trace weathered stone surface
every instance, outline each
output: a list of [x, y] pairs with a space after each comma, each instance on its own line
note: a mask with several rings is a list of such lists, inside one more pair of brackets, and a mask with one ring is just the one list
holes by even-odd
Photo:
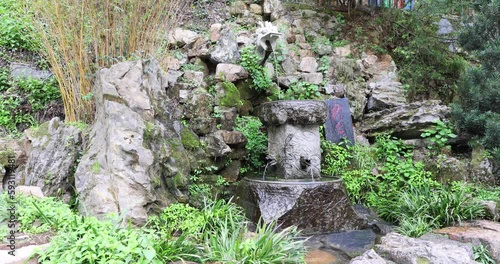
[[203, 135], [208, 134], [214, 131], [216, 127], [216, 119], [212, 117], [195, 117], [190, 119], [190, 124], [191, 124], [190, 128], [198, 135]]
[[387, 259], [399, 263], [407, 263], [411, 264], [426, 263], [440, 263], [473, 264], [477, 263], [473, 259], [473, 255], [466, 249], [467, 245], [462, 246], [454, 245], [447, 243], [438, 243], [422, 239], [406, 237], [396, 233], [391, 233], [381, 238], [381, 245], [375, 245], [375, 250], [378, 254], [382, 255]]
[[303, 73], [301, 74], [303, 81], [307, 82], [307, 83], [319, 85], [320, 84], [323, 82], [323, 74], [321, 73], [317, 73], [318, 72], [314, 73]]
[[365, 83], [357, 82], [349, 82], [345, 84], [346, 97], [349, 99], [350, 109], [354, 120], [361, 120], [365, 111], [366, 104], [367, 100], [368, 90]]
[[270, 15], [271, 19], [271, 21], [277, 20], [278, 19], [285, 14], [285, 11], [280, 0], [264, 0], [263, 7], [263, 11], [264, 15]]
[[187, 152], [182, 145], [180, 135], [180, 114], [176, 100], [167, 97], [168, 83], [165, 76], [154, 61], [129, 61], [116, 64], [98, 72], [93, 92], [96, 99], [96, 118], [89, 137], [89, 145], [75, 173], [75, 181], [80, 203], [79, 211], [84, 215], [92, 215], [102, 218], [108, 213], [122, 214], [135, 225], [145, 225], [148, 212], [157, 211], [176, 200], [185, 200], [186, 183], [190, 168]]
[[337, 259], [338, 260], [336, 256], [330, 252], [323, 250], [319, 249], [309, 250], [305, 257], [305, 263], [308, 264], [332, 264], [337, 263]]
[[336, 47], [334, 50], [334, 54], [339, 57], [346, 57], [350, 55], [351, 53], [351, 49], [350, 45], [345, 45], [347, 46], [340, 47]]
[[366, 221], [358, 215], [353, 209], [349, 200], [342, 180], [300, 181], [278, 180], [275, 181], [245, 178], [239, 183], [236, 202], [242, 206], [245, 210], [247, 215], [251, 220], [256, 221], [261, 217], [263, 221], [268, 222], [275, 220], [283, 227], [294, 225], [303, 231], [304, 234], [317, 234], [321, 233], [360, 229], [366, 227]]
[[312, 57], [303, 57], [301, 61], [299, 66], [299, 70], [303, 72], [316, 72], [318, 65], [316, 58]]
[[485, 150], [481, 147], [474, 147], [472, 151], [472, 155], [470, 165], [470, 179], [477, 181], [486, 183], [491, 184], [495, 184], [496, 180], [495, 179], [493, 165], [489, 158], [485, 157], [484, 152]]
[[236, 82], [236, 81], [248, 78], [249, 74], [247, 70], [245, 70], [242, 66], [233, 64], [232, 64], [221, 63], [216, 66], [216, 69], [215, 78], [219, 80], [226, 80], [232, 82]]
[[232, 130], [234, 127], [236, 122], [237, 114], [237, 108], [235, 107], [230, 107], [216, 106], [214, 109], [214, 113], [218, 113], [217, 117], [216, 118], [217, 123], [220, 124], [220, 129], [225, 130]]
[[324, 86], [325, 94], [333, 95], [334, 96], [340, 98], [344, 97], [346, 93], [346, 85], [344, 84], [333, 84], [329, 83]]
[[206, 85], [205, 81], [204, 80], [205, 76], [204, 72], [200, 71], [195, 71], [187, 70], [189, 71], [185, 71], [183, 76], [185, 80], [187, 80], [191, 86], [200, 87], [205, 87]]
[[185, 103], [185, 107], [184, 116], [189, 119], [197, 117], [210, 117], [213, 109], [213, 105], [214, 99], [212, 95], [208, 93], [204, 88], [198, 88], [192, 91], [191, 98]]
[[304, 125], [321, 124], [325, 122], [327, 116], [326, 105], [323, 101], [305, 100], [298, 101], [278, 101], [261, 104], [256, 110], [259, 117], [265, 126], [274, 125], [282, 125], [286, 123], [293, 124], [300, 124]]
[[291, 84], [297, 82], [299, 79], [299, 77], [295, 75], [290, 75], [292, 76], [278, 76], [277, 78], [278, 84], [282, 87], [289, 88]]
[[26, 186], [20, 185], [15, 188], [15, 193], [18, 194], [23, 194], [29, 196], [33, 196], [38, 198], [42, 198], [45, 197], [40, 187], [36, 186]]
[[31, 151], [23, 171], [18, 172], [17, 178], [19, 183], [23, 185], [40, 187], [45, 195], [50, 196], [55, 196], [63, 193], [68, 201], [73, 191], [73, 182], [69, 180], [73, 173], [76, 162], [82, 149], [82, 138], [80, 129], [74, 126], [65, 125], [59, 118], [55, 118], [50, 121], [42, 124], [37, 129], [28, 131], [26, 134], [31, 143]]
[[0, 258], [4, 264], [13, 264], [38, 263], [37, 261], [33, 262], [30, 261], [30, 260], [35, 252], [39, 251], [43, 251], [49, 246], [49, 242], [45, 244], [39, 245], [30, 245], [25, 247], [19, 248], [15, 250], [15, 256], [13, 256], [8, 252], [11, 250], [0, 250]]
[[190, 45], [194, 43], [197, 39], [199, 37], [197, 33], [193, 31], [187, 30], [185, 30], [181, 28], [177, 28], [173, 30], [173, 32], [169, 35], [168, 40], [169, 38], [169, 43], [178, 46]]
[[237, 160], [232, 160], [230, 164], [227, 166], [221, 171], [220, 170], [220, 175], [226, 179], [226, 181], [231, 183], [236, 182], [239, 176], [241, 167], [241, 161]]
[[479, 220], [471, 223], [469, 222], [463, 222], [461, 226], [449, 227], [433, 231], [436, 233], [447, 235], [450, 239], [458, 241], [467, 243], [469, 242], [477, 245], [480, 243], [484, 244], [490, 252], [497, 263], [500, 263], [500, 223], [484, 220]]
[[209, 30], [210, 36], [210, 40], [213, 42], [215, 42], [219, 40], [221, 32], [222, 24], [218, 23], [214, 23], [216, 24], [212, 24]]
[[215, 132], [216, 133], [220, 134], [220, 135], [225, 143], [229, 145], [247, 144], [247, 140], [243, 133], [239, 131], [226, 131], [220, 130]]
[[281, 64], [282, 67], [285, 72], [286, 75], [292, 75], [296, 73], [297, 71], [297, 66], [293, 59], [288, 57], [287, 56]]
[[231, 149], [224, 141], [224, 140], [220, 134], [221, 133], [212, 133], [203, 138], [203, 140], [206, 145], [207, 154], [211, 157], [217, 158], [222, 157], [229, 154], [232, 150]]
[[369, 83], [369, 87], [371, 91], [367, 104], [367, 111], [378, 111], [389, 108], [400, 106], [406, 104], [406, 99], [404, 95], [404, 91], [401, 83], [388, 78], [375, 82]]
[[249, 9], [252, 14], [261, 15], [263, 11], [263, 10], [262, 6], [261, 6], [257, 4], [250, 4]]
[[332, 249], [336, 251], [341, 251], [346, 254], [351, 258], [357, 257], [373, 247], [375, 243], [376, 238], [376, 234], [370, 229], [366, 229], [362, 230], [353, 230], [325, 235], [322, 241], [325, 246]]
[[428, 101], [415, 102], [410, 104], [367, 114], [364, 116], [360, 131], [370, 136], [374, 136], [380, 133], [393, 131], [393, 135], [406, 139], [415, 138], [420, 138], [420, 135], [427, 129], [429, 129], [435, 126], [435, 122], [439, 120], [445, 120], [449, 113], [449, 107], [440, 104], [440, 101], [430, 100]]
[[498, 204], [494, 201], [480, 201], [480, 205], [481, 203], [485, 208], [487, 212], [494, 222], [500, 220], [500, 211], [498, 207]]
[[10, 66], [10, 77], [15, 79], [22, 78], [44, 79], [46, 79], [52, 76], [52, 72], [51, 72], [47, 70], [42, 70], [29, 64], [13, 62], [11, 62], [9, 66]]
[[214, 50], [211, 54], [210, 60], [215, 63], [232, 63], [234, 64], [238, 62], [240, 58], [236, 36], [230, 27], [226, 27], [221, 30], [221, 34], [219, 39], [216, 44]]
[[245, 2], [243, 1], [235, 1], [231, 3], [229, 7], [229, 13], [232, 15], [244, 15], [247, 10], [247, 6]]
[[372, 249], [369, 250], [362, 254], [363, 255], [356, 257], [349, 262], [349, 264], [386, 264], [387, 262]]

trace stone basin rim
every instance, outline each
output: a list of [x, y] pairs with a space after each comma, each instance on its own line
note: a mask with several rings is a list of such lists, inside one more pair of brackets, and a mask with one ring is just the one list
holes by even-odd
[[309, 179], [284, 179], [276, 180], [272, 179], [272, 180], [263, 179], [259, 178], [246, 177], [241, 180], [243, 180], [254, 183], [278, 184], [285, 185], [321, 185], [335, 183], [339, 183], [343, 182], [342, 178], [338, 177], [339, 178], [334, 178], [326, 177], [313, 181]]

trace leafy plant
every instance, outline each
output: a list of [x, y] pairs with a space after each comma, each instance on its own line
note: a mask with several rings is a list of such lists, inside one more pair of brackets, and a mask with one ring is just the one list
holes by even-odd
[[312, 84], [307, 82], [299, 81], [295, 81], [291, 83], [289, 88], [284, 92], [281, 90], [276, 90], [271, 98], [271, 99], [276, 100], [305, 100], [320, 99], [322, 95], [320, 94], [318, 85]]
[[346, 169], [350, 163], [352, 156], [348, 149], [342, 145], [333, 143], [327, 140], [321, 140], [321, 146], [323, 159], [321, 172], [326, 176], [340, 176]]
[[480, 245], [474, 245], [473, 248], [474, 256], [474, 260], [480, 263], [487, 264], [495, 264], [496, 262], [494, 258], [492, 256], [490, 252], [487, 248], [487, 247], [482, 244], [478, 244]]
[[258, 91], [262, 92], [266, 91], [271, 85], [272, 81], [266, 68], [263, 67], [260, 63], [262, 59], [255, 51], [255, 46], [250, 45], [241, 49], [240, 52], [241, 54], [240, 63], [249, 73], [251, 77], [252, 81], [252, 88]]
[[425, 130], [420, 136], [424, 138], [428, 138], [435, 145], [431, 146], [428, 146], [429, 149], [434, 150], [439, 153], [444, 149], [451, 149], [451, 145], [447, 145], [448, 141], [452, 138], [456, 138], [456, 135], [453, 133], [451, 128], [446, 124], [440, 120], [435, 121], [435, 125], [436, 124], [435, 128]]
[[267, 133], [263, 131], [263, 125], [259, 119], [255, 117], [251, 116], [244, 116], [236, 118], [236, 123], [235, 130], [240, 131], [247, 138], [247, 142], [246, 147], [247, 153], [246, 158], [248, 165], [242, 168], [242, 173], [250, 171], [259, 171], [265, 165], [263, 161], [266, 154], [268, 146], [267, 147], [268, 142]]
[[23, 1], [9, 0], [2, 0], [0, 3], [0, 46], [3, 46], [10, 50], [19, 50], [38, 51], [39, 47], [39, 40], [36, 34], [34, 34], [35, 30], [30, 17], [32, 14]]

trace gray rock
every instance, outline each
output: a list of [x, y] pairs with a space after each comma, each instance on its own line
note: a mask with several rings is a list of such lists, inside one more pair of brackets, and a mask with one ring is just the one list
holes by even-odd
[[492, 218], [493, 221], [497, 221], [500, 220], [500, 210], [499, 210], [497, 202], [493, 201], [480, 201], [480, 204], [484, 206], [487, 212]]
[[204, 72], [200, 71], [193, 71], [187, 70], [189, 71], [185, 71], [183, 76], [186, 81], [191, 85], [197, 87], [206, 87], [206, 84], [204, 80], [205, 76]]
[[210, 117], [213, 109], [214, 97], [210, 94], [203, 88], [198, 88], [193, 90], [191, 96], [187, 102], [185, 103], [185, 107], [184, 116], [189, 119], [197, 117]]
[[292, 75], [296, 73], [298, 68], [295, 62], [292, 58], [286, 57], [282, 63], [281, 64], [282, 67], [286, 75]]
[[245, 70], [242, 66], [233, 64], [221, 63], [219, 63], [216, 67], [216, 69], [215, 78], [221, 80], [226, 80], [232, 82], [236, 82], [236, 81], [248, 78], [249, 74], [247, 70]]
[[216, 106], [214, 109], [214, 113], [218, 113], [217, 117], [216, 115], [217, 122], [222, 130], [232, 130], [234, 127], [236, 122], [237, 114], [237, 108], [235, 107], [230, 107]]
[[40, 187], [36, 186], [25, 186], [20, 185], [19, 187], [18, 185], [15, 189], [16, 194], [21, 194], [21, 193], [28, 196], [33, 196], [38, 198], [42, 198], [45, 197]]
[[463, 264], [473, 264], [477, 263], [473, 260], [473, 256], [463, 247], [446, 243], [433, 242], [422, 239], [406, 237], [396, 233], [391, 233], [381, 238], [381, 244], [375, 246], [375, 251], [386, 258], [399, 264], [410, 264], [427, 263], [446, 264], [450, 263]]
[[371, 83], [369, 85], [371, 92], [367, 102], [367, 107], [366, 107], [368, 111], [378, 111], [389, 108], [400, 106], [406, 104], [406, 99], [404, 95], [404, 91], [400, 82], [389, 80]]
[[334, 50], [334, 54], [338, 57], [346, 57], [350, 55], [351, 53], [351, 49], [350, 45], [345, 45], [347, 46], [340, 47], [336, 47]]
[[221, 35], [215, 46], [214, 50], [211, 54], [210, 60], [215, 63], [229, 63], [236, 64], [240, 58], [240, 54], [238, 48], [238, 44], [236, 38], [236, 36], [230, 27], [226, 27], [221, 30]]
[[241, 161], [237, 160], [232, 160], [231, 163], [222, 170], [220, 171], [220, 175], [225, 178], [227, 182], [231, 183], [236, 182], [239, 176], [241, 167], [242, 167]]
[[301, 61], [299, 66], [299, 70], [303, 72], [307, 72], [311, 73], [316, 72], [318, 65], [316, 58], [312, 57], [303, 57]]
[[322, 241], [325, 246], [334, 250], [339, 250], [343, 252], [351, 258], [359, 256], [374, 246], [377, 235], [370, 229], [366, 229], [364, 230], [353, 230], [325, 235]]
[[263, 14], [266, 15], [270, 15], [271, 21], [277, 20], [278, 19], [286, 13], [284, 9], [280, 0], [264, 0], [263, 7]]
[[255, 4], [250, 4], [249, 9], [252, 14], [258, 15], [262, 15], [263, 10], [262, 6]]
[[434, 231], [435, 233], [447, 235], [450, 239], [466, 243], [472, 243], [476, 245], [482, 244], [486, 246], [497, 263], [500, 263], [500, 223], [486, 220], [479, 220], [472, 222], [462, 222], [460, 226], [448, 227]]
[[447, 19], [442, 18], [439, 22], [439, 28], [437, 34], [440, 35], [445, 35], [450, 34], [454, 32], [454, 30], [453, 26], [449, 20]]
[[53, 118], [51, 121], [44, 123], [37, 128], [26, 132], [27, 137], [31, 142], [31, 149], [26, 166], [17, 176], [20, 184], [30, 186], [39, 186], [46, 196], [57, 196], [63, 193], [68, 201], [73, 191], [74, 184], [70, 179], [72, 175], [78, 158], [82, 149], [82, 137], [80, 129], [75, 126], [66, 125], [57, 118]]
[[187, 45], [189, 46], [193, 44], [197, 39], [199, 37], [197, 33], [193, 31], [187, 30], [185, 30], [181, 28], [177, 28], [173, 30], [173, 31], [168, 37], [169, 43], [178, 46], [183, 47], [181, 46]]
[[222, 157], [229, 154], [232, 150], [231, 149], [224, 141], [221, 134], [219, 133], [212, 133], [203, 138], [203, 142], [204, 142], [206, 146], [207, 154], [211, 157], [217, 158]]
[[350, 261], [349, 264], [384, 264], [388, 263], [381, 257], [372, 249], [371, 249], [367, 251], [362, 255], [355, 258]]
[[363, 117], [363, 121], [360, 127], [361, 132], [370, 136], [374, 136], [379, 133], [390, 132], [394, 135], [404, 139], [419, 138], [424, 131], [435, 126], [435, 121], [441, 120], [445, 120], [449, 113], [449, 107], [440, 104], [440, 101], [432, 100], [426, 101], [414, 102], [410, 104], [383, 110], [367, 114]]
[[35, 252], [39, 251], [43, 251], [49, 246], [49, 242], [45, 244], [39, 245], [31, 245], [20, 248], [15, 250], [15, 256], [13, 256], [8, 252], [11, 250], [0, 250], [0, 258], [2, 259], [2, 263], [7, 264], [18, 264], [31, 263], [29, 260], [31, 259]]
[[289, 88], [291, 84], [296, 82], [300, 79], [298, 78], [300, 77], [293, 75], [289, 76], [278, 76], [277, 78], [278, 84], [282, 87]]
[[229, 7], [229, 13], [232, 15], [244, 15], [247, 11], [247, 6], [245, 2], [243, 1], [235, 1], [231, 3]]
[[245, 178], [238, 184], [237, 197], [236, 202], [242, 206], [245, 210], [247, 215], [251, 220], [256, 221], [261, 217], [265, 223], [276, 220], [281, 227], [286, 227], [294, 225], [301, 229], [303, 234], [317, 234], [321, 233], [360, 229], [366, 227], [366, 221], [358, 215], [353, 209], [349, 200], [342, 180], [314, 181], [301, 182], [301, 181], [266, 180]]
[[315, 84], [317, 85], [322, 83], [323, 81], [323, 77], [322, 73], [315, 72], [317, 73], [303, 73], [301, 74], [303, 81], [304, 81], [311, 84]]
[[347, 82], [345, 85], [345, 94], [349, 101], [350, 111], [354, 120], [360, 120], [363, 116], [367, 102], [367, 96], [369, 92], [364, 82]]
[[210, 40], [213, 42], [215, 42], [219, 40], [221, 32], [222, 24], [218, 23], [214, 23], [216, 24], [212, 24], [209, 30], [210, 36]]
[[343, 98], [345, 96], [346, 92], [346, 85], [344, 84], [334, 84], [328, 83], [324, 86], [325, 94], [332, 95], [339, 98]]
[[42, 79], [46, 79], [52, 76], [53, 75], [51, 71], [46, 70], [42, 70], [29, 64], [13, 62], [11, 63], [10, 64], [10, 76], [15, 79], [18, 78], [25, 78]]
[[205, 135], [210, 133], [214, 131], [216, 127], [216, 119], [213, 117], [195, 117], [189, 120], [191, 125], [190, 128], [198, 135]]
[[109, 213], [122, 214], [135, 225], [142, 225], [146, 223], [148, 212], [160, 211], [164, 207], [177, 200], [182, 201], [186, 199], [186, 182], [190, 169], [189, 158], [181, 143], [180, 132], [180, 114], [176, 101], [167, 96], [168, 83], [165, 76], [155, 61], [129, 61], [116, 64], [98, 72], [93, 92], [96, 99], [96, 119], [89, 136], [89, 145], [75, 173], [75, 181], [80, 203], [79, 210], [84, 215], [91, 215], [102, 218]]

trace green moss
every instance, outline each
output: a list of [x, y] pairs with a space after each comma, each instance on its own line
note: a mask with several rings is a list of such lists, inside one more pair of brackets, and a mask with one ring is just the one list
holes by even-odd
[[5, 166], [9, 164], [9, 156], [13, 156], [14, 154], [14, 152], [10, 150], [6, 151], [0, 151], [0, 165]]
[[236, 86], [231, 82], [225, 80], [222, 84], [222, 88], [223, 88], [225, 93], [223, 97], [219, 99], [219, 104], [220, 106], [231, 107], [239, 107], [243, 105], [241, 98], [240, 93]]
[[186, 187], [188, 184], [188, 177], [187, 177], [180, 172], [177, 172], [173, 178], [175, 188], [176, 187]]
[[38, 138], [42, 138], [45, 136], [49, 136], [49, 122], [46, 122], [35, 128], [31, 129], [32, 135], [33, 137]]
[[188, 129], [183, 129], [181, 133], [181, 138], [183, 147], [189, 150], [194, 150], [200, 147], [200, 143], [198, 138], [193, 132]]
[[145, 128], [143, 132], [143, 136], [144, 142], [148, 142], [151, 141], [155, 134], [156, 130], [156, 125], [152, 122], [145, 122]]
[[100, 172], [100, 163], [96, 161], [96, 163], [95, 161], [92, 165], [92, 172], [96, 174]]

